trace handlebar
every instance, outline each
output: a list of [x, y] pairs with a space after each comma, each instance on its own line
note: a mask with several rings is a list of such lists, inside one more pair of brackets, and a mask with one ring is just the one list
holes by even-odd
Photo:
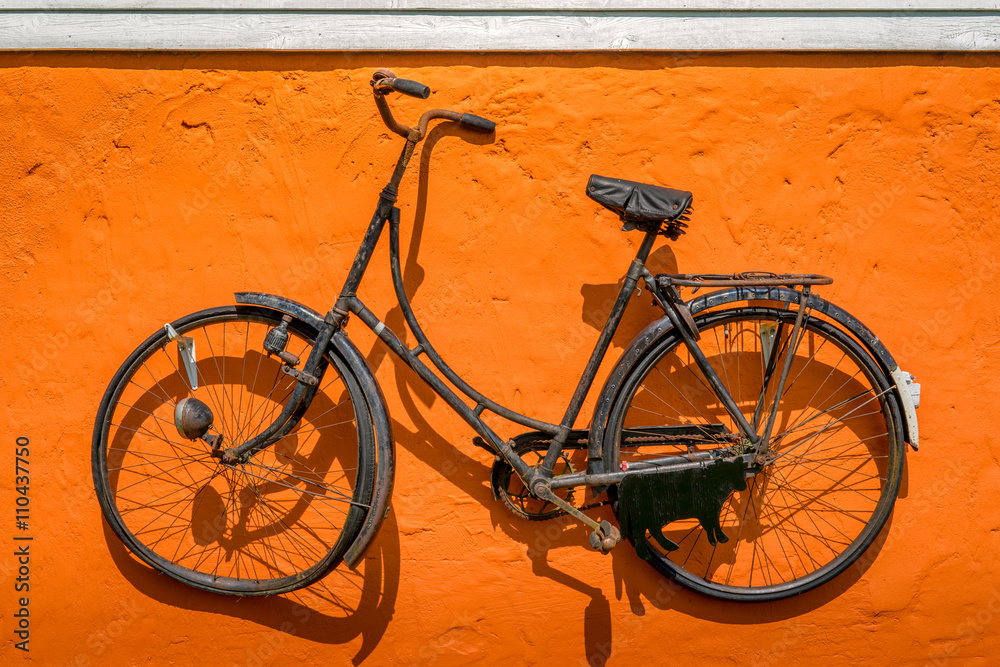
[[435, 109], [424, 113], [419, 120], [417, 128], [409, 128], [397, 122], [393, 117], [384, 96], [390, 92], [398, 92], [422, 99], [427, 99], [430, 94], [430, 87], [415, 81], [397, 78], [390, 70], [380, 69], [375, 72], [370, 83], [381, 115], [387, 126], [396, 133], [409, 139], [414, 131], [418, 135], [412, 138], [417, 142], [425, 135], [428, 122], [433, 119], [444, 119], [453, 121], [468, 129], [481, 133], [490, 134], [494, 132], [496, 126], [494, 122], [473, 114], [440, 109]]
[[463, 113], [459, 121], [461, 125], [482, 133], [489, 134], [495, 132], [496, 123], [482, 117], [467, 113]]
[[392, 77], [386, 77], [379, 79], [373, 78], [372, 85], [375, 90], [376, 94], [384, 94], [390, 90], [422, 99], [427, 99], [430, 94], [430, 87], [415, 81]]

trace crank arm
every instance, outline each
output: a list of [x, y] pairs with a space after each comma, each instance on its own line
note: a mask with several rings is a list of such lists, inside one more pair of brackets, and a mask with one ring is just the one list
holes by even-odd
[[564, 500], [558, 497], [546, 484], [536, 484], [534, 491], [536, 496], [553, 504], [593, 529], [590, 540], [592, 546], [603, 553], [609, 553], [621, 540], [621, 535], [619, 530], [607, 521], [598, 522], [588, 517], [579, 510]]

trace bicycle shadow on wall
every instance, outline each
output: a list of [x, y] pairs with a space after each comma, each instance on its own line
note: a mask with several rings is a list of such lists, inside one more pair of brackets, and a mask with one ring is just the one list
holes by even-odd
[[[466, 454], [440, 436], [426, 419], [419, 403], [430, 405], [436, 397], [410, 369], [396, 364], [397, 385], [402, 402], [416, 429], [411, 432], [395, 422], [398, 443], [444, 476], [470, 497], [489, 508], [493, 523], [513, 539], [526, 544], [535, 575], [547, 577], [592, 599], [585, 612], [584, 636], [588, 658], [602, 662], [611, 654], [606, 649], [612, 645], [610, 606], [602, 590], [552, 567], [546, 558], [550, 548], [586, 544], [587, 531], [576, 522], [563, 518], [543, 524], [529, 523], [510, 514], [482, 482], [489, 474], [489, 466]], [[790, 599], [756, 605], [752, 614], [745, 603], [725, 602], [702, 596], [672, 582], [642, 561], [626, 544], [611, 553], [617, 599], [626, 596], [635, 615], [646, 614], [645, 601], [657, 609], [674, 609], [693, 616], [727, 623], [750, 624], [770, 623], [795, 617], [822, 606], [845, 592], [861, 578], [875, 560], [885, 542], [892, 523], [891, 517], [863, 557], [844, 573], [816, 589]], [[435, 143], [445, 136], [466, 134], [440, 127], [429, 136], [421, 156], [418, 199], [409, 250], [404, 261], [404, 282], [408, 295], [414, 295], [423, 281], [424, 273], [416, 258], [425, 223], [429, 161]], [[584, 323], [599, 330], [618, 292], [619, 284], [583, 285], [584, 306], [582, 316]], [[658, 312], [645, 300], [635, 299], [629, 306], [613, 342], [621, 350]], [[655, 251], [647, 264], [652, 272], [677, 273], [677, 263], [670, 246], [663, 246]], [[397, 306], [386, 316], [386, 324], [397, 331], [404, 331], [404, 317]], [[367, 357], [373, 366], [379, 365], [387, 352], [377, 342]], [[733, 513], [751, 504], [751, 493], [733, 495]], [[906, 473], [904, 456], [903, 480], [899, 496], [906, 497]], [[609, 508], [600, 509], [600, 518], [614, 519]], [[836, 369], [823, 366], [820, 371]]]
[[200, 591], [180, 584], [148, 567], [133, 557], [106, 523], [102, 522], [105, 540], [112, 559], [119, 571], [137, 591], [150, 598], [176, 608], [240, 618], [274, 630], [271, 634], [261, 633], [259, 642], [251, 646], [240, 641], [241, 658], [250, 663], [269, 664], [290, 635], [323, 644], [346, 644], [361, 636], [362, 644], [351, 662], [356, 665], [365, 660], [376, 648], [392, 619], [399, 585], [399, 539], [395, 519], [391, 514], [386, 519], [379, 537], [369, 550], [357, 571], [352, 571], [342, 564], [325, 577], [306, 588], [275, 596], [256, 598], [239, 598]]
[[[215, 562], [214, 570], [223, 576], [250, 578], [284, 575], [283, 563], [288, 562], [296, 572], [307, 567], [306, 559], [334, 548], [345, 512], [331, 497], [297, 492], [301, 481], [334, 489], [333, 483], [350, 484], [340, 469], [354, 469], [357, 457], [338, 444], [355, 441], [330, 426], [344, 427], [354, 412], [345, 395], [318, 393], [314, 411], [303, 418], [304, 427], [281, 442], [252, 468], [241, 471], [216, 468], [207, 454], [179, 440], [167, 427], [177, 400], [192, 393], [180, 359], [165, 354], [148, 363], [168, 363], [177, 367], [148, 388], [132, 382], [122, 395], [122, 409], [115, 413], [115, 430], [108, 457], [108, 484], [124, 502], [119, 515], [132, 532], [150, 540], [154, 549], [181, 565], [197, 570]], [[373, 546], [356, 572], [342, 564], [308, 588], [265, 598], [237, 598], [187, 588], [145, 566], [126, 549], [107, 522], [103, 522], [105, 540], [115, 565], [137, 591], [174, 607], [238, 617], [275, 630], [253, 645], [240, 647], [249, 662], [267, 663], [291, 635], [323, 643], [345, 643], [361, 636], [362, 644], [353, 662], [359, 663], [376, 648], [392, 617], [399, 583], [399, 545], [393, 517], [387, 519], [386, 535]], [[292, 385], [281, 377], [278, 363], [260, 354], [252, 357], [253, 376], [241, 374], [243, 359], [223, 354], [211, 360], [198, 361], [199, 392], [217, 406], [232, 406], [232, 413], [218, 409], [220, 425], [227, 433], [241, 432], [241, 426], [227, 418], [245, 412], [275, 410], [268, 398], [283, 395]], [[185, 459], [202, 461], [201, 479], [168, 463], [167, 451], [183, 451]], [[311, 520], [313, 544], [293, 531], [298, 519], [319, 512], [330, 518], [323, 524]], [[227, 375], [238, 391], [225, 391]], [[138, 490], [155, 499], [144, 505]]]
[[[424, 406], [430, 406], [438, 397], [409, 367], [398, 363], [394, 366], [398, 393], [405, 409], [414, 426], [412, 431], [397, 420], [393, 420], [393, 433], [397, 446], [403, 447], [490, 511], [492, 525], [499, 528], [514, 541], [528, 545], [527, 555], [537, 576], [543, 576], [580, 593], [589, 600], [584, 609], [584, 630], [585, 654], [590, 664], [602, 665], [611, 654], [612, 636], [610, 604], [602, 590], [553, 567], [547, 560], [550, 549], [586, 544], [588, 531], [576, 521], [561, 519], [542, 524], [520, 520], [495, 499], [485, 481], [490, 479], [492, 459], [484, 463], [468, 455], [438, 433], [436, 428], [427, 421]], [[416, 205], [409, 247], [402, 258], [404, 284], [408, 295], [413, 296], [423, 282], [425, 274], [418, 261], [418, 251], [425, 228], [430, 161], [437, 142], [448, 137], [456, 137], [473, 144], [489, 144], [493, 138], [461, 130], [453, 125], [441, 124], [429, 132], [421, 152]], [[399, 333], [408, 332], [401, 308], [397, 304], [384, 317], [386, 326]], [[374, 370], [387, 358], [388, 349], [377, 340], [367, 356], [368, 362]], [[609, 520], [614, 518], [606, 511]]]

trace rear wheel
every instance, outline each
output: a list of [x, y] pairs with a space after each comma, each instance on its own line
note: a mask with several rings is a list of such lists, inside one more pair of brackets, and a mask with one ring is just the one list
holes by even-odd
[[[828, 321], [807, 315], [797, 342], [789, 343], [797, 311], [763, 307], [746, 307], [706, 313], [697, 319], [701, 335], [698, 345], [748, 421], [761, 433], [772, 413], [778, 379], [791, 347], [792, 363], [781, 400], [775, 410], [771, 444], [759, 473], [748, 479], [745, 491], [734, 490], [723, 503], [719, 524], [729, 541], [713, 543], [697, 518], [676, 520], [663, 528], [664, 542], [679, 545], [671, 552], [643, 532], [651, 565], [691, 589], [718, 598], [742, 601], [775, 600], [795, 595], [820, 585], [847, 569], [870, 545], [889, 516], [900, 485], [903, 454], [899, 414], [883, 371], [854, 338]], [[609, 418], [608, 433], [616, 434], [606, 470], [620, 470], [622, 463], [740, 447], [739, 432], [685, 345], [670, 334], [651, 347], [632, 367]], [[696, 433], [695, 437], [663, 437], [663, 433]]]
[[[372, 495], [375, 461], [374, 438], [366, 401], [350, 369], [335, 355], [324, 356], [325, 371], [314, 400], [293, 432], [240, 464], [224, 464], [204, 439], [190, 440], [180, 435], [174, 421], [174, 408], [183, 398], [194, 397], [209, 407], [214, 419], [208, 435], [221, 437], [223, 449], [245, 442], [272, 423], [297, 383], [281, 370], [281, 362], [262, 351], [266, 333], [281, 322], [281, 314], [265, 308], [234, 306], [197, 312], [173, 323], [173, 329], [193, 348], [194, 364], [189, 372], [183, 349], [162, 330], [147, 339], [118, 370], [106, 392], [97, 415], [93, 443], [93, 470], [98, 498], [107, 521], [133, 553], [152, 567], [199, 589], [239, 595], [268, 595], [306, 586], [334, 568], [358, 532]], [[316, 332], [292, 321], [286, 351], [305, 358]]]

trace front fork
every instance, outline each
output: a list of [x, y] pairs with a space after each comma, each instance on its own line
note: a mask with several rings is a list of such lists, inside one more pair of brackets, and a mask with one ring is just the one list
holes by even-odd
[[[225, 463], [232, 464], [245, 462], [257, 452], [270, 446], [285, 436], [295, 428], [307, 410], [317, 391], [326, 369], [327, 363], [322, 357], [334, 332], [339, 326], [339, 322], [335, 323], [329, 314], [319, 331], [303, 369], [299, 370], [286, 364], [283, 369], [286, 374], [298, 381], [289, 400], [274, 421], [262, 432], [250, 440], [240, 445], [223, 450], [218, 457]], [[283, 355], [279, 354], [283, 361], [289, 362]]]

